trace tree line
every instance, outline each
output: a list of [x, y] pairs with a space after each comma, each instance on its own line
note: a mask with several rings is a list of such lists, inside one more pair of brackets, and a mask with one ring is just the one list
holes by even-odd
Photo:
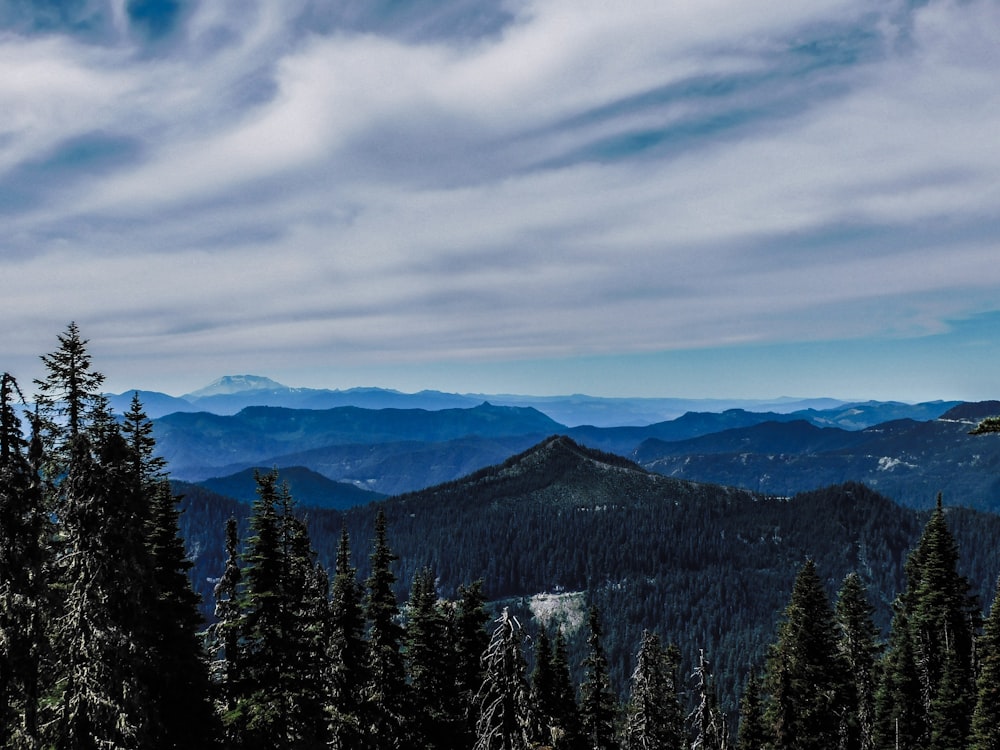
[[958, 548], [939, 500], [905, 566], [906, 586], [896, 599], [887, 639], [881, 639], [861, 577], [849, 574], [832, 603], [812, 560], [801, 566], [768, 656], [746, 683], [737, 718], [721, 710], [708, 654], [698, 653], [691, 674], [681, 673], [681, 651], [649, 629], [642, 633], [625, 699], [612, 689], [600, 610], [589, 607], [583, 678], [575, 685], [563, 629], [540, 627], [529, 633], [509, 608], [490, 615], [481, 579], [459, 587], [452, 599], [441, 598], [431, 567], [414, 573], [407, 601], [400, 606], [386, 516], [377, 511], [365, 579], [360, 581], [346, 526], [341, 532], [332, 571], [319, 564], [306, 524], [277, 472], [262, 473], [244, 540], [234, 519], [226, 522], [226, 559], [215, 584], [213, 621], [203, 623], [179, 526], [178, 506], [138, 396], [121, 420], [112, 415], [80, 331], [72, 323], [44, 362], [32, 412], [12, 375], [0, 379], [0, 748], [166, 748], [521, 749], [551, 747], [559, 750], [900, 749], [958, 750], [1000, 748], [1000, 612], [996, 601], [985, 622], [967, 579], [958, 573]]

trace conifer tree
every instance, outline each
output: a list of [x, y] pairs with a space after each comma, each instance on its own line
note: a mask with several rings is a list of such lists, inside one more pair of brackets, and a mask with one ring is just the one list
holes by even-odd
[[45, 618], [49, 609], [47, 576], [48, 554], [43, 542], [49, 531], [38, 474], [40, 443], [34, 438], [31, 445], [24, 439], [14, 403], [16, 399], [24, 400], [13, 377], [5, 372], [0, 378], [0, 747], [37, 747], [39, 742], [38, 709], [41, 687], [41, 664], [46, 651]]
[[572, 750], [581, 746], [582, 729], [581, 729], [579, 708], [576, 699], [576, 690], [573, 684], [570, 672], [567, 641], [561, 627], [556, 630], [553, 648], [551, 667], [553, 679], [553, 698], [551, 703], [552, 721], [556, 738], [556, 746], [558, 750], [565, 748]]
[[167, 481], [163, 479], [154, 494], [149, 533], [156, 601], [146, 620], [150, 633], [152, 702], [159, 716], [154, 747], [169, 748], [205, 748], [214, 746], [218, 736], [215, 717], [211, 707], [208, 667], [199, 632], [202, 622], [198, 610], [199, 599], [191, 588], [189, 574], [192, 565], [179, 534], [177, 501]]
[[929, 750], [950, 750], [957, 747], [964, 748], [971, 726], [971, 716], [975, 698], [973, 663], [974, 632], [978, 626], [978, 608], [969, 593], [969, 582], [957, 572], [958, 548], [946, 522], [942, 501], [938, 494], [937, 504], [916, 547], [908, 557], [905, 568], [908, 585], [898, 598], [884, 666], [884, 680], [878, 701], [881, 742], [898, 741], [900, 748], [925, 748]]
[[242, 588], [242, 570], [240, 564], [240, 544], [236, 519], [231, 517], [227, 521], [225, 528], [226, 563], [223, 574], [214, 588], [215, 608], [215, 621], [208, 631], [209, 650], [214, 658], [210, 665], [210, 676], [215, 687], [218, 704], [218, 712], [225, 728], [225, 735], [228, 745], [235, 747], [242, 732], [242, 717], [239, 711], [239, 700], [244, 690], [240, 683], [243, 672], [243, 667], [241, 635], [243, 631]]
[[67, 475], [58, 487], [61, 496], [60, 527], [63, 543], [56, 570], [62, 606], [52, 634], [56, 657], [54, 694], [48, 701], [46, 728], [49, 741], [58, 747], [98, 747], [135, 748], [151, 746], [155, 723], [148, 680], [151, 676], [145, 615], [152, 609], [151, 565], [145, 542], [147, 515], [130, 481], [127, 469], [128, 448], [119, 434], [113, 429], [94, 455], [88, 438], [81, 433], [72, 438]]
[[846, 663], [848, 678], [841, 732], [843, 750], [874, 750], [876, 735], [875, 700], [877, 659], [880, 649], [877, 641], [878, 631], [873, 622], [873, 608], [868, 602], [865, 588], [856, 572], [846, 577], [838, 597], [835, 611], [840, 631], [839, 640], [839, 649]]
[[762, 687], [760, 679], [755, 672], [751, 672], [747, 682], [745, 690], [740, 703], [740, 713], [736, 745], [736, 750], [761, 750], [767, 746], [770, 738], [764, 719], [764, 703], [761, 693]]
[[455, 671], [457, 655], [450, 637], [448, 619], [439, 604], [433, 573], [425, 567], [415, 575], [406, 612], [405, 649], [405, 664], [410, 686], [410, 740], [429, 750], [453, 747], [461, 725]]
[[555, 746], [554, 715], [557, 710], [554, 704], [556, 698], [552, 646], [547, 630], [543, 624], [533, 642], [535, 665], [531, 675], [530, 686], [530, 701], [533, 708], [532, 717], [534, 721], [532, 736], [537, 745], [548, 746]]
[[[484, 676], [482, 659], [489, 642], [489, 635], [485, 629], [490, 617], [485, 607], [486, 599], [483, 590], [483, 580], [477, 580], [470, 585], [459, 585], [453, 627], [456, 652], [456, 679], [460, 701], [471, 707], [474, 698], [482, 684]], [[474, 729], [474, 720], [468, 729]]]
[[365, 731], [375, 750], [388, 750], [398, 747], [404, 742], [408, 711], [404, 667], [400, 648], [403, 631], [398, 622], [399, 610], [394, 591], [395, 577], [390, 565], [398, 558], [392, 553], [387, 540], [387, 524], [384, 512], [380, 508], [376, 517], [370, 575], [366, 583], [365, 615], [368, 625], [368, 650], [366, 666], [367, 685], [364, 692], [365, 702]]
[[719, 707], [717, 693], [708, 663], [702, 649], [699, 653], [699, 663], [695, 670], [697, 705], [690, 715], [695, 737], [691, 745], [692, 750], [727, 750], [729, 746], [729, 735], [725, 717]]
[[765, 683], [771, 697], [766, 714], [777, 749], [822, 750], [837, 746], [847, 678], [843, 659], [838, 649], [838, 631], [833, 610], [813, 563], [810, 559], [803, 566], [796, 579], [790, 600], [769, 657]]
[[977, 698], [972, 720], [972, 731], [970, 739], [970, 750], [1000, 750], [1000, 579], [998, 579], [996, 590], [989, 614], [984, 624], [983, 630], [978, 642], [977, 650], [980, 667], [977, 683]]
[[496, 621], [496, 626], [484, 656], [485, 678], [476, 700], [478, 715], [476, 727], [476, 740], [472, 750], [528, 750], [531, 746], [531, 717], [529, 689], [525, 675], [526, 670], [522, 648], [523, 631], [519, 622], [505, 608]]
[[676, 674], [677, 666], [662, 647], [659, 637], [649, 631], [644, 631], [635, 669], [632, 676], [625, 729], [625, 747], [629, 750], [680, 750], [684, 744], [683, 725], [676, 687]]
[[342, 529], [338, 548], [330, 602], [330, 631], [328, 654], [330, 669], [329, 731], [333, 750], [351, 750], [362, 746], [362, 691], [367, 682], [365, 675], [365, 663], [366, 645], [364, 639], [365, 622], [362, 604], [363, 590], [357, 579], [357, 569], [352, 565], [349, 536], [346, 527]]
[[617, 702], [610, 684], [609, 668], [602, 641], [603, 634], [597, 609], [592, 606], [588, 614], [588, 622], [590, 633], [588, 640], [589, 653], [584, 663], [586, 674], [585, 680], [581, 686], [581, 700], [580, 705], [583, 740], [586, 747], [592, 750], [616, 750], [617, 746], [616, 734]]
[[71, 321], [65, 333], [58, 336], [59, 347], [54, 351], [41, 357], [46, 373], [44, 378], [35, 380], [37, 391], [36, 401], [39, 411], [39, 430], [46, 447], [47, 472], [53, 480], [64, 475], [73, 450], [72, 441], [84, 432], [94, 420], [95, 412], [101, 411], [100, 388], [104, 381], [104, 375], [92, 368], [91, 357], [87, 349], [88, 340], [82, 338], [75, 323]]

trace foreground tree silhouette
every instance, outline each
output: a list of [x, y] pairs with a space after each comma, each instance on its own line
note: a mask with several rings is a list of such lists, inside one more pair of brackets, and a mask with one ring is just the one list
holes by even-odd
[[519, 622], [505, 608], [496, 621], [496, 626], [483, 659], [485, 668], [485, 680], [476, 699], [478, 714], [474, 750], [528, 750], [531, 746], [531, 717], [529, 688], [525, 675], [525, 665], [522, 649], [523, 631]]
[[588, 622], [590, 633], [588, 639], [588, 655], [584, 662], [586, 677], [580, 688], [581, 699], [580, 704], [582, 731], [586, 746], [595, 750], [617, 750], [617, 739], [615, 731], [617, 715], [617, 701], [611, 688], [608, 662], [602, 642], [603, 633], [597, 608], [593, 606], [588, 611]]
[[679, 668], [679, 655], [675, 649], [664, 650], [657, 635], [648, 631], [644, 631], [635, 669], [632, 675], [631, 695], [628, 702], [624, 744], [627, 750], [679, 750], [685, 742], [683, 716], [678, 698], [677, 683], [677, 672]]
[[974, 704], [973, 637], [980, 616], [974, 599], [969, 595], [970, 585], [957, 571], [958, 547], [946, 523], [941, 495], [916, 547], [908, 557], [905, 568], [908, 584], [898, 598], [884, 665], [885, 676], [878, 700], [880, 744], [895, 744], [904, 749], [950, 750], [964, 747], [970, 730], [972, 708]]
[[338, 547], [331, 595], [328, 652], [328, 663], [330, 667], [328, 717], [331, 746], [334, 750], [349, 750], [362, 747], [363, 733], [363, 707], [362, 691], [367, 682], [365, 670], [366, 645], [364, 639], [365, 623], [362, 602], [363, 590], [357, 579], [357, 571], [351, 561], [350, 539], [347, 530], [343, 527]]
[[970, 739], [970, 750], [1000, 750], [1000, 578], [997, 585], [989, 616], [984, 624], [983, 631], [978, 643], [978, 656], [980, 663], [980, 670], [977, 683], [977, 699], [972, 719], [972, 731]]
[[24, 439], [14, 401], [25, 401], [13, 377], [4, 372], [0, 379], [0, 747], [37, 747], [39, 742], [38, 711], [42, 660], [48, 650], [44, 630], [46, 615], [50, 608], [46, 570], [49, 556], [43, 542], [50, 532], [38, 475], [41, 446], [36, 439], [30, 444]]
[[368, 651], [366, 667], [367, 684], [364, 691], [365, 701], [363, 715], [365, 732], [376, 750], [390, 750], [404, 743], [408, 712], [404, 667], [400, 648], [403, 631], [398, 622], [399, 610], [394, 592], [395, 576], [390, 567], [397, 558], [392, 552], [387, 542], [387, 523], [384, 511], [380, 509], [376, 516], [370, 575], [366, 583], [365, 615], [368, 625]]
[[808, 560], [797, 575], [790, 601], [769, 656], [765, 684], [770, 697], [766, 715], [775, 749], [820, 750], [837, 747], [844, 703], [846, 668], [838, 647], [838, 629], [829, 600], [812, 561]]
[[864, 586], [856, 573], [851, 573], [846, 577], [838, 597], [835, 612], [840, 631], [838, 646], [847, 667], [846, 702], [842, 716], [841, 738], [844, 750], [874, 750], [876, 725], [875, 708], [876, 668], [880, 647], [878, 643], [878, 631], [873, 622], [873, 609], [868, 601]]

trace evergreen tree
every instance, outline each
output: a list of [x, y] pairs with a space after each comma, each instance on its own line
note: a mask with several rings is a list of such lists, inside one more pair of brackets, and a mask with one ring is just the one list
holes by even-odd
[[729, 743], [729, 735], [725, 717], [719, 707], [715, 685], [704, 652], [700, 650], [698, 665], [695, 670], [697, 705], [690, 715], [695, 737], [691, 746], [692, 750], [727, 750]]
[[535, 743], [544, 746], [554, 746], [556, 742], [555, 738], [554, 715], [556, 711], [555, 675], [553, 669], [553, 659], [552, 646], [547, 630], [543, 623], [534, 642], [534, 659], [535, 665], [531, 675], [530, 686], [530, 702], [533, 708], [532, 716], [534, 723], [532, 734]]
[[138, 393], [134, 393], [128, 410], [124, 415], [121, 427], [121, 431], [129, 450], [129, 470], [136, 487], [151, 497], [156, 494], [158, 485], [166, 478], [166, 459], [155, 455], [156, 444], [153, 435], [153, 426], [144, 410]]
[[368, 625], [368, 651], [366, 667], [367, 683], [365, 691], [365, 730], [375, 750], [389, 750], [403, 746], [408, 713], [404, 668], [400, 647], [403, 631], [398, 622], [399, 610], [394, 592], [395, 576], [390, 567], [397, 558], [392, 552], [387, 541], [387, 524], [384, 512], [380, 508], [376, 517], [370, 575], [366, 582], [365, 614]]
[[[483, 682], [484, 672], [482, 659], [489, 643], [489, 635], [485, 629], [490, 618], [485, 606], [486, 600], [483, 590], [483, 580], [478, 580], [470, 584], [459, 586], [453, 625], [456, 654], [456, 680], [460, 703], [470, 707]], [[470, 738], [474, 735], [475, 721], [470, 709], [466, 736]]]
[[989, 615], [984, 624], [983, 631], [979, 639], [977, 649], [980, 667], [977, 683], [977, 698], [972, 720], [972, 733], [970, 739], [970, 750], [1000, 750], [1000, 579], [998, 579], [996, 590]]
[[47, 593], [47, 576], [48, 554], [43, 541], [49, 532], [37, 469], [41, 450], [39, 442], [33, 438], [31, 446], [24, 438], [14, 403], [16, 399], [25, 402], [13, 377], [5, 372], [0, 378], [0, 747], [34, 747], [39, 746], [38, 707], [41, 688], [41, 664], [46, 651], [45, 618], [49, 608]]
[[627, 719], [625, 729], [625, 747], [629, 750], [680, 750], [684, 745], [683, 725], [675, 678], [677, 666], [662, 647], [659, 637], [649, 631], [644, 631], [635, 669], [632, 675], [630, 696], [627, 708]]
[[73, 450], [72, 441], [84, 432], [93, 421], [95, 412], [101, 411], [100, 388], [104, 381], [104, 374], [92, 369], [91, 357], [87, 349], [88, 340], [82, 338], [77, 325], [71, 321], [65, 333], [58, 336], [59, 345], [55, 352], [41, 356], [46, 372], [45, 378], [35, 380], [37, 391], [36, 401], [40, 418], [39, 424], [41, 436], [45, 444], [49, 476], [55, 479], [65, 474]]
[[877, 658], [880, 650], [877, 640], [878, 631], [873, 622], [873, 609], [867, 599], [865, 588], [857, 574], [851, 573], [846, 577], [838, 597], [835, 611], [840, 631], [839, 648], [846, 664], [848, 678], [841, 732], [843, 750], [874, 750], [876, 737], [875, 700]]
[[764, 713], [764, 704], [761, 693], [762, 687], [760, 679], [755, 672], [751, 672], [747, 682], [745, 690], [740, 703], [740, 714], [736, 745], [736, 750], [761, 750], [769, 745], [770, 738], [765, 722]]
[[330, 631], [328, 657], [331, 672], [330, 679], [329, 721], [331, 746], [334, 750], [351, 750], [362, 747], [362, 690], [367, 683], [365, 672], [366, 645], [364, 639], [365, 622], [362, 604], [363, 590], [357, 579], [357, 569], [352, 565], [349, 537], [345, 526], [342, 531], [338, 548], [330, 602]]
[[209, 648], [214, 658], [210, 666], [210, 675], [216, 688], [218, 711], [224, 725], [227, 745], [235, 748], [243, 731], [239, 700], [243, 692], [241, 681], [243, 669], [241, 634], [244, 628], [241, 602], [242, 592], [242, 570], [240, 564], [240, 546], [237, 521], [232, 517], [227, 520], [225, 531], [227, 557], [224, 571], [214, 589], [215, 607], [215, 622], [208, 631]]
[[528, 750], [531, 746], [531, 718], [529, 689], [525, 675], [526, 670], [522, 648], [523, 632], [519, 622], [505, 608], [496, 622], [496, 626], [484, 656], [485, 678], [476, 700], [478, 715], [476, 727], [476, 740], [472, 750]]
[[405, 662], [410, 687], [411, 729], [408, 733], [411, 741], [428, 750], [453, 747], [463, 718], [459, 712], [455, 666], [457, 655], [450, 637], [448, 618], [439, 604], [433, 573], [425, 568], [415, 575], [407, 608], [407, 621], [405, 633]]
[[132, 748], [150, 747], [155, 724], [149, 680], [151, 672], [146, 615], [153, 609], [151, 567], [146, 544], [146, 512], [129, 479], [127, 468], [128, 447], [117, 431], [111, 431], [96, 455], [91, 450], [90, 440], [82, 433], [72, 438], [67, 477], [58, 485], [61, 497], [60, 527], [63, 543], [56, 570], [62, 606], [52, 636], [56, 657], [54, 694], [48, 701], [46, 728], [50, 743], [59, 748], [119, 747]]
[[285, 484], [279, 486], [277, 471], [257, 475], [257, 495], [250, 521], [251, 534], [243, 557], [245, 586], [241, 604], [241, 629], [238, 650], [241, 667], [235, 713], [237, 736], [246, 747], [314, 748], [326, 744], [324, 711], [326, 670], [322, 662], [326, 606], [325, 581], [316, 578], [313, 555], [304, 524], [293, 515], [294, 502]]
[[970, 594], [968, 581], [957, 572], [958, 548], [946, 522], [941, 495], [916, 547], [908, 558], [905, 567], [907, 586], [898, 599], [884, 667], [885, 678], [879, 697], [879, 732], [883, 742], [898, 742], [901, 748], [925, 748], [929, 750], [947, 750], [964, 747], [971, 728], [971, 716], [975, 698], [973, 663], [974, 633], [978, 625], [978, 608]]
[[580, 705], [582, 730], [585, 745], [592, 750], [617, 750], [616, 731], [617, 703], [610, 684], [609, 668], [602, 642], [602, 631], [597, 608], [592, 606], [588, 614], [588, 622], [590, 633], [588, 640], [589, 653], [584, 663], [586, 677], [581, 687], [581, 701]]
[[154, 496], [149, 535], [156, 601], [147, 619], [151, 631], [152, 673], [152, 700], [159, 717], [154, 747], [165, 748], [205, 748], [214, 746], [218, 735], [211, 703], [207, 662], [199, 632], [202, 623], [198, 610], [199, 599], [190, 586], [189, 572], [192, 566], [179, 534], [177, 501], [167, 481], [162, 480]]
[[553, 698], [551, 703], [553, 734], [556, 740], [555, 747], [559, 750], [567, 748], [571, 750], [581, 747], [582, 733], [579, 708], [576, 699], [576, 690], [573, 684], [570, 672], [567, 642], [561, 626], [556, 632], [553, 649], [551, 667], [553, 682]]
[[813, 563], [810, 559], [803, 566], [796, 579], [789, 604], [785, 611], [776, 642], [771, 649], [765, 681], [771, 698], [766, 714], [777, 749], [792, 748], [796, 750], [825, 750], [838, 745], [847, 678], [843, 659], [838, 650], [838, 630], [831, 605]]

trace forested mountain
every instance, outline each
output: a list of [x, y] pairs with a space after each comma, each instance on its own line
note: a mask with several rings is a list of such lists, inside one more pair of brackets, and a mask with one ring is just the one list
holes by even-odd
[[632, 457], [647, 468], [674, 477], [739, 486], [774, 495], [788, 495], [822, 486], [849, 481], [861, 481], [903, 504], [914, 507], [926, 507], [939, 490], [954, 504], [989, 510], [1000, 509], [1000, 439], [995, 435], [974, 436], [969, 434], [977, 421], [945, 418], [924, 422], [903, 420], [881, 424], [856, 433], [830, 428], [820, 429], [802, 422], [767, 423], [744, 429], [726, 431], [686, 441], [648, 440], [638, 447]]
[[[344, 482], [335, 482], [305, 467], [292, 466], [282, 468], [281, 476], [300, 505], [305, 507], [343, 510], [350, 507], [367, 504], [384, 497], [382, 494], [366, 490]], [[257, 496], [257, 476], [268, 472], [275, 467], [253, 467], [231, 475], [204, 480], [200, 485], [216, 493], [239, 500], [249, 505]]]
[[249, 407], [232, 416], [220, 416], [204, 412], [171, 414], [153, 422], [160, 456], [167, 460], [174, 475], [182, 479], [199, 479], [217, 475], [219, 467], [230, 467], [238, 461], [250, 466], [268, 463], [275, 456], [336, 445], [373, 444], [403, 441], [439, 442], [467, 436], [483, 437], [550, 434], [562, 427], [533, 408], [495, 406], [485, 403], [474, 408], [431, 411], [416, 409], [388, 409], [374, 410], [346, 407], [324, 410], [297, 410], [272, 407]]
[[[891, 616], [889, 604], [902, 586], [904, 557], [917, 538], [924, 518], [859, 484], [850, 483], [783, 499], [712, 485], [677, 480], [652, 473], [620, 457], [585, 448], [566, 437], [553, 437], [506, 461], [450, 483], [382, 501], [397, 562], [397, 595], [403, 599], [416, 572], [430, 566], [443, 596], [454, 596], [459, 585], [482, 577], [489, 599], [506, 601], [530, 623], [532, 609], [545, 610], [537, 596], [548, 592], [557, 618], [570, 618], [586, 602], [596, 603], [605, 614], [605, 642], [615, 688], [623, 692], [637, 641], [645, 628], [679, 644], [687, 660], [703, 648], [712, 659], [723, 704], [732, 708], [750, 666], [761, 663], [797, 570], [806, 558], [814, 560], [831, 595], [847, 573], [857, 572], [869, 590], [877, 625], [886, 632]], [[989, 598], [1000, 566], [995, 550], [1000, 542], [1000, 518], [954, 507], [947, 512], [962, 550], [961, 565], [985, 603]], [[200, 553], [196, 570], [203, 579], [218, 577], [222, 542], [220, 522], [232, 507], [220, 512], [210, 497], [189, 501], [181, 524]], [[322, 561], [333, 561], [341, 523], [354, 539], [369, 539], [373, 533], [374, 506], [353, 508], [341, 515], [307, 508], [311, 536]], [[582, 635], [575, 629], [568, 633], [575, 655], [583, 653]], [[361, 576], [367, 573], [366, 561], [357, 561]]]

